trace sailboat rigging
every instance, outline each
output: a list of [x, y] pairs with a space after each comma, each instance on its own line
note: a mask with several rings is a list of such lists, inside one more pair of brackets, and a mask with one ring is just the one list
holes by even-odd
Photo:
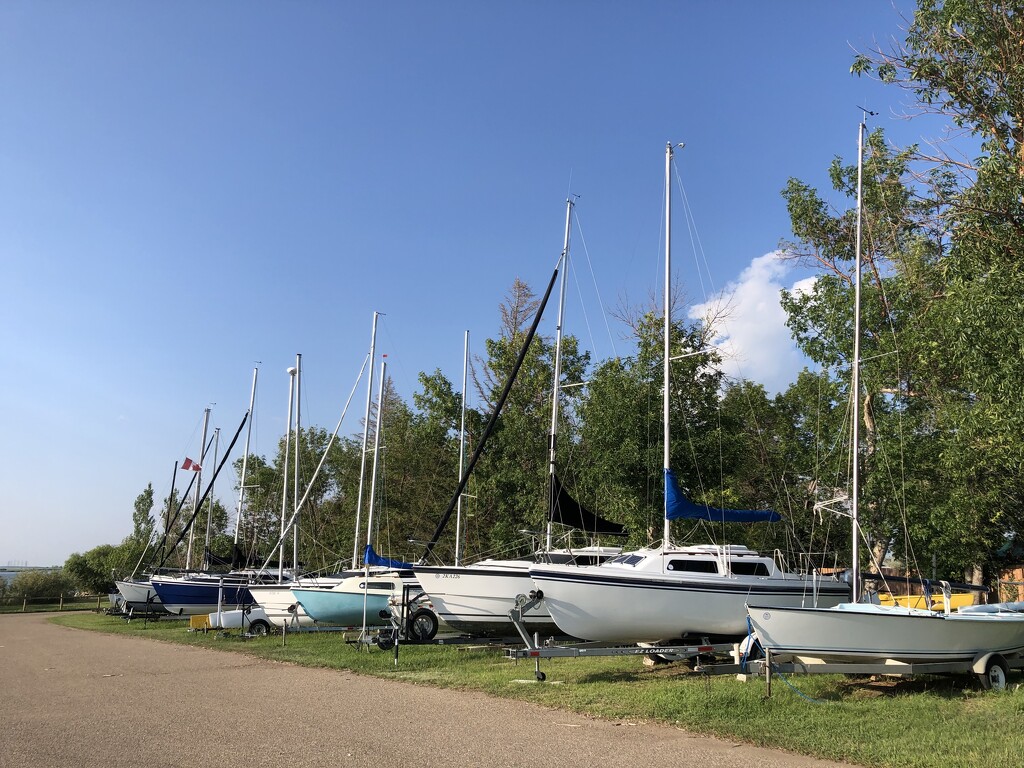
[[691, 503], [680, 493], [670, 464], [671, 320], [671, 170], [674, 151], [682, 145], [668, 143], [665, 151], [665, 266], [663, 392], [663, 471], [664, 481], [663, 534], [661, 546], [623, 553], [599, 565], [580, 567], [541, 563], [530, 567], [529, 573], [550, 615], [563, 634], [587, 640], [626, 643], [673, 641], [690, 635], [738, 637], [745, 633], [745, 600], [751, 595], [768, 595], [782, 604], [797, 605], [813, 599], [833, 604], [846, 597], [847, 588], [834, 579], [819, 579], [817, 575], [787, 572], [778, 567], [773, 559], [738, 545], [673, 546], [671, 539], [670, 520], [683, 517], [720, 521], [770, 521], [778, 518], [775, 512], [722, 510]]
[[[429, 596], [439, 617], [455, 628], [475, 634], [511, 634], [513, 628], [509, 612], [515, 605], [517, 596], [532, 591], [529, 575], [531, 560], [485, 559], [470, 565], [430, 566], [423, 563], [414, 564], [413, 570], [420, 584]], [[596, 534], [623, 535], [624, 527], [602, 519], [586, 510], [565, 491], [555, 472], [555, 453], [558, 429], [558, 411], [561, 371], [562, 333], [573, 202], [571, 198], [566, 201], [565, 237], [562, 252], [516, 364], [492, 414], [488, 427], [460, 481], [459, 487], [446, 515], [460, 498], [467, 479], [483, 447], [528, 349], [556, 280], [560, 276], [559, 307], [555, 345], [551, 427], [548, 450], [548, 506], [545, 544], [535, 557], [549, 561], [596, 562], [619, 553], [621, 548], [587, 546], [570, 550], [555, 549], [552, 544], [552, 524], [557, 523]], [[543, 606], [533, 606], [524, 613], [523, 621], [531, 630], [558, 634], [558, 630]], [[446, 518], [443, 518], [432, 542], [436, 540]]]
[[853, 407], [851, 490], [851, 524], [853, 535], [851, 553], [852, 601], [825, 608], [798, 608], [779, 605], [767, 600], [753, 599], [747, 609], [751, 626], [761, 646], [775, 654], [789, 654], [798, 659], [810, 658], [828, 662], [884, 660], [888, 663], [978, 661], [983, 667], [982, 680], [1005, 682], [1007, 667], [1004, 656], [1024, 653], [1024, 615], [1014, 606], [970, 606], [951, 611], [948, 583], [943, 583], [944, 608], [941, 612], [901, 605], [882, 605], [860, 601], [859, 546], [859, 433], [857, 408], [860, 374], [860, 307], [864, 137], [866, 125], [863, 119], [858, 128], [858, 162], [854, 323], [854, 357], [851, 367], [851, 400]]

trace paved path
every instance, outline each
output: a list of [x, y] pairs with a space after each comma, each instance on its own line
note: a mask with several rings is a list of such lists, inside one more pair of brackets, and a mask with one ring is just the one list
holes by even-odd
[[0, 615], [0, 768], [158, 768], [183, 766], [300, 767], [309, 766], [395, 768], [418, 766], [466, 766], [546, 768], [550, 766], [668, 766], [684, 768], [825, 767], [837, 764], [690, 734], [671, 727], [604, 721], [477, 693], [435, 689], [329, 670], [310, 669], [231, 653], [77, 630], [50, 624], [43, 615]]

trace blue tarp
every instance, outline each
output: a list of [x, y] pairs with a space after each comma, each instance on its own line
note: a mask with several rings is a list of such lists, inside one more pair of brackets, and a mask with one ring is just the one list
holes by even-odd
[[779, 521], [781, 517], [778, 513], [771, 510], [735, 510], [721, 509], [693, 503], [683, 495], [679, 488], [675, 475], [670, 469], [665, 469], [666, 519], [693, 519], [714, 522], [738, 522], [742, 523]]
[[380, 566], [395, 569], [412, 569], [412, 564], [397, 560], [381, 556], [374, 551], [373, 546], [369, 544], [365, 546], [364, 555], [364, 563], [371, 566]]

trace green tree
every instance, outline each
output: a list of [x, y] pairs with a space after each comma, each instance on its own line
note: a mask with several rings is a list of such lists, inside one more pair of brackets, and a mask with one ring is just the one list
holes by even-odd
[[115, 575], [119, 577], [124, 574], [119, 573], [123, 554], [114, 545], [100, 545], [82, 554], [74, 553], [65, 562], [63, 570], [65, 577], [70, 579], [76, 589], [87, 594], [104, 594], [114, 591], [115, 587], [114, 583]]
[[[467, 526], [467, 550], [483, 553], [526, 554], [532, 541], [523, 531], [541, 532], [545, 526], [548, 500], [548, 435], [550, 428], [555, 346], [554, 340], [539, 333], [534, 336], [496, 426], [475, 473], [472, 525]], [[512, 370], [540, 304], [528, 285], [516, 279], [500, 307], [502, 321], [499, 336], [485, 341], [486, 356], [474, 359], [473, 380], [485, 409], [491, 411]], [[590, 355], [579, 350], [575, 336], [562, 335], [562, 382], [573, 383], [583, 382]], [[571, 416], [580, 397], [578, 388], [562, 389], [560, 444], [567, 450], [575, 441]], [[472, 422], [486, 422], [480, 413]]]
[[[594, 371], [579, 411], [582, 422], [580, 444], [584, 484], [600, 501], [599, 512], [628, 526], [631, 544], [648, 545], [661, 538], [663, 515], [663, 377], [663, 316], [654, 309], [637, 314], [631, 324], [637, 351], [633, 356], [606, 361]], [[718, 393], [723, 382], [717, 354], [710, 345], [711, 329], [703, 323], [688, 324], [677, 320], [672, 325], [670, 421], [670, 463], [684, 493], [696, 502], [720, 506], [735, 495], [724, 484], [719, 445]], [[697, 531], [687, 531], [682, 536], [690, 539]]]
[[134, 503], [133, 522], [133, 531], [132, 536], [139, 541], [149, 541], [155, 528], [155, 523], [151, 513], [154, 505], [154, 495], [152, 483], [148, 483], [146, 488], [136, 499]]
[[75, 592], [75, 587], [72, 579], [60, 569], [50, 571], [36, 570], [28, 570], [19, 572], [12, 581], [7, 593], [9, 597], [16, 597], [25, 599], [58, 598], [62, 596], [72, 596]]
[[821, 270], [812, 290], [797, 294], [784, 293], [783, 300], [797, 344], [835, 385], [840, 402], [849, 404], [847, 426], [857, 417], [862, 435], [860, 521], [871, 542], [874, 562], [878, 563], [896, 547], [908, 556], [907, 520], [926, 514], [924, 504], [934, 503], [934, 486], [929, 490], [919, 473], [929, 471], [928, 454], [924, 449], [934, 434], [934, 405], [923, 387], [931, 341], [920, 319], [934, 310], [935, 297], [940, 290], [941, 240], [934, 237], [932, 216], [934, 203], [917, 198], [907, 182], [912, 150], [894, 152], [888, 147], [880, 130], [868, 135], [863, 170], [861, 348], [861, 391], [853, 398], [850, 392], [854, 336], [854, 285], [856, 277], [856, 199], [858, 168], [835, 158], [829, 171], [834, 190], [852, 202], [845, 210], [834, 211], [814, 188], [792, 179], [784, 192], [796, 241], [787, 245], [790, 253]]
[[1024, 460], [1021, 430], [1024, 425], [1024, 306], [1020, 298], [1024, 289], [1024, 202], [1021, 191], [1024, 186], [1024, 4], [1017, 2], [946, 1], [921, 0], [903, 45], [858, 56], [852, 69], [859, 74], [875, 72], [883, 80], [909, 91], [923, 111], [943, 116], [980, 144], [974, 157], [948, 152], [915, 155], [932, 169], [929, 194], [938, 215], [934, 238], [945, 246], [944, 256], [934, 270], [938, 284], [930, 311], [917, 317], [932, 347], [922, 349], [922, 384], [933, 406], [936, 478], [946, 491], [937, 495], [929, 524], [948, 563], [962, 567], [967, 578], [980, 579], [1020, 530], [1024, 483], [1018, 470]]

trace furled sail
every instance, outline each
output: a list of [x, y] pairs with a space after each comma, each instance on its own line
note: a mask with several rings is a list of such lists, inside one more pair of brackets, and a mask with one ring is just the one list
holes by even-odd
[[384, 557], [376, 553], [371, 544], [367, 544], [364, 551], [364, 564], [371, 566], [379, 566], [394, 569], [412, 569], [412, 564], [394, 559]]
[[567, 492], [556, 475], [551, 473], [551, 497], [552, 501], [549, 511], [549, 521], [578, 529], [590, 534], [600, 535], [623, 536], [627, 535], [623, 525], [609, 521], [591, 512], [584, 507]]
[[780, 521], [781, 517], [777, 512], [770, 510], [730, 510], [695, 504], [685, 497], [679, 489], [677, 479], [671, 469], [665, 469], [666, 518], [670, 520], [677, 519], [693, 519], [714, 522], [736, 522], [743, 523]]

